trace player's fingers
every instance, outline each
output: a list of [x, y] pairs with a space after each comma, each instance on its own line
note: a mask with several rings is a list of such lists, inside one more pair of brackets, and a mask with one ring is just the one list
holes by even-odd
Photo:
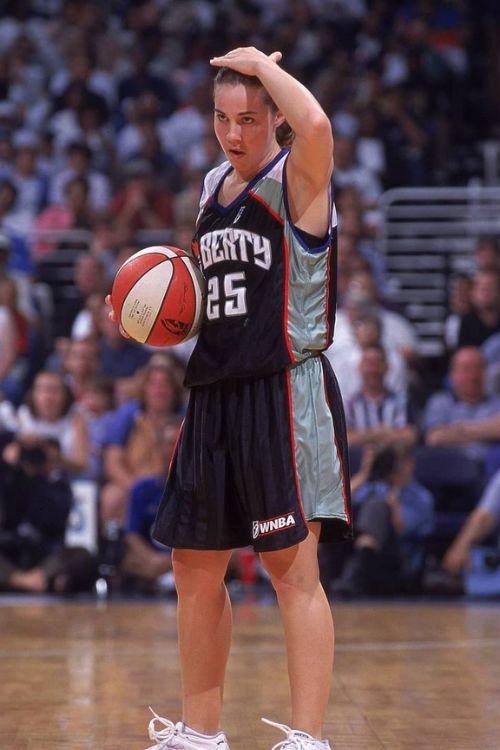
[[269, 55], [270, 59], [277, 63], [279, 63], [282, 59], [282, 53], [279, 51], [275, 51]]
[[124, 338], [128, 339], [132, 338], [126, 333], [120, 323], [119, 328], [120, 333]]
[[105, 298], [105, 304], [109, 306], [111, 308], [108, 312], [108, 316], [111, 320], [116, 322], [117, 318], [114, 311], [112, 307], [111, 297], [108, 293]]

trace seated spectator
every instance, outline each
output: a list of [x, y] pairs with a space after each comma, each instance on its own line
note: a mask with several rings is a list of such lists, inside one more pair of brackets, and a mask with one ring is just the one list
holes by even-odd
[[16, 331], [15, 322], [10, 310], [7, 306], [0, 304], [0, 391], [3, 397], [15, 403], [20, 395], [19, 384], [11, 377], [11, 373], [16, 361], [17, 356], [16, 349]]
[[73, 499], [69, 482], [56, 470], [60, 463], [58, 442], [50, 439], [34, 444], [9, 445], [3, 449], [3, 456], [0, 460], [0, 590], [9, 590], [37, 593], [50, 591], [60, 593], [90, 590], [96, 575], [96, 562], [84, 548], [67, 548], [64, 544], [66, 525]]
[[12, 258], [12, 243], [10, 238], [4, 233], [0, 233], [0, 280], [5, 278], [14, 280], [16, 284], [17, 290], [18, 306], [21, 312], [30, 320], [34, 320], [37, 316], [31, 280], [28, 274], [12, 267], [16, 265]]
[[486, 235], [479, 237], [474, 252], [474, 260], [475, 266], [474, 271], [487, 271], [500, 273], [500, 248], [498, 238]]
[[48, 197], [48, 179], [38, 166], [38, 139], [36, 135], [26, 130], [21, 130], [16, 133], [13, 140], [15, 149], [14, 160], [11, 179], [17, 191], [17, 209], [27, 213], [28, 230], [31, 229], [34, 218], [46, 205]]
[[86, 473], [89, 478], [99, 483], [103, 480], [103, 454], [109, 427], [114, 411], [114, 382], [98, 374], [93, 373], [88, 375], [81, 386], [80, 397], [77, 410], [82, 416], [85, 422], [88, 436], [89, 448], [89, 465]]
[[[359, 367], [363, 350], [371, 345], [382, 347], [381, 338], [382, 330], [379, 318], [374, 314], [362, 314], [353, 324], [355, 336], [355, 341], [351, 347], [341, 347], [337, 349], [334, 344], [325, 353], [331, 362], [338, 380], [344, 402], [346, 402], [356, 394], [361, 388], [361, 376]], [[387, 362], [387, 372], [384, 383], [388, 390], [398, 393], [407, 389], [408, 379], [406, 363], [400, 353], [394, 349], [385, 350]]]
[[474, 347], [465, 347], [458, 350], [452, 358], [449, 373], [449, 377], [451, 389], [434, 394], [427, 403], [423, 419], [423, 425], [425, 433], [425, 441], [428, 446], [455, 446], [463, 450], [466, 455], [485, 465], [493, 443], [500, 441], [500, 397], [487, 398], [485, 384], [485, 360], [480, 350]]
[[473, 346], [479, 347], [491, 336], [500, 332], [500, 271], [482, 270], [474, 275], [472, 290], [472, 310], [464, 314], [461, 320], [458, 335], [458, 347]]
[[5, 436], [0, 438], [0, 443], [4, 445], [4, 438], [6, 435], [10, 438], [15, 432], [17, 424], [16, 419], [16, 411], [12, 403], [7, 400], [0, 400], [0, 436]]
[[118, 229], [125, 227], [134, 233], [141, 229], [148, 230], [164, 229], [172, 226], [173, 220], [171, 195], [167, 192], [161, 190], [156, 186], [152, 168], [147, 161], [138, 160], [129, 163], [125, 171], [125, 184], [122, 190], [115, 195], [111, 203], [110, 212]]
[[414, 464], [413, 451], [392, 446], [376, 451], [366, 482], [353, 494], [353, 505], [356, 533], [353, 554], [347, 561], [339, 578], [333, 585], [334, 592], [340, 595], [387, 594], [415, 593], [419, 590], [425, 562], [425, 540], [434, 528], [434, 511], [432, 494], [413, 479]]
[[145, 366], [151, 357], [151, 351], [131, 339], [122, 336], [116, 322], [109, 318], [109, 308], [103, 301], [99, 318], [99, 334], [98, 345], [100, 369], [103, 374], [113, 379], [131, 377], [141, 368]]
[[[470, 566], [470, 555], [471, 549], [475, 544], [479, 544], [487, 539], [497, 530], [500, 523], [500, 470], [491, 479], [485, 489], [477, 506], [468, 517], [462, 528], [444, 555], [442, 562], [442, 569], [452, 575], [457, 576]], [[500, 536], [498, 542], [500, 543]]]
[[132, 68], [125, 77], [120, 80], [118, 88], [118, 95], [121, 105], [136, 100], [146, 93], [158, 100], [159, 114], [163, 117], [167, 117], [174, 112], [178, 102], [176, 89], [166, 75], [158, 76], [150, 69], [150, 56], [141, 45], [134, 45], [129, 56]]
[[58, 441], [61, 449], [61, 463], [59, 468], [67, 472], [72, 476], [76, 476], [87, 471], [89, 466], [89, 450], [87, 430], [82, 416], [75, 412], [70, 391], [64, 382], [62, 375], [55, 372], [41, 371], [36, 376], [31, 391], [25, 401], [17, 410], [17, 436], [21, 441], [35, 444], [49, 438]]
[[101, 313], [102, 301], [103, 296], [101, 292], [92, 292], [86, 296], [84, 303], [84, 307], [79, 311], [74, 320], [71, 327], [71, 339], [78, 340], [93, 338], [97, 339], [99, 328], [99, 321]]
[[414, 360], [417, 354], [418, 344], [416, 333], [410, 322], [401, 314], [386, 308], [380, 300], [372, 272], [366, 267], [353, 273], [349, 281], [343, 308], [338, 311], [337, 315], [333, 348], [333, 354], [337, 348], [349, 348], [355, 344], [355, 335], [354, 326], [359, 317], [366, 314], [375, 315], [380, 319], [382, 330], [382, 343], [385, 349], [396, 349], [407, 362]]
[[23, 221], [18, 222], [16, 212], [17, 190], [12, 182], [4, 178], [0, 182], [0, 230], [3, 236], [7, 237], [9, 246], [8, 270], [18, 272], [24, 275], [31, 274], [33, 267], [31, 249], [26, 236], [26, 228]]
[[402, 86], [394, 85], [387, 88], [381, 97], [377, 98], [381, 119], [380, 126], [384, 141], [386, 162], [384, 177], [384, 188], [388, 189], [397, 186], [405, 185], [418, 186], [427, 184], [427, 149], [429, 145], [429, 136], [422, 118], [417, 116], [411, 109], [411, 97], [406, 96]]
[[163, 430], [161, 437], [161, 443], [163, 458], [163, 467], [161, 472], [155, 476], [147, 477], [136, 481], [131, 488], [128, 500], [128, 509], [124, 540], [125, 546], [125, 554], [121, 564], [121, 572], [144, 581], [154, 581], [172, 569], [170, 550], [154, 541], [151, 536], [151, 531], [164, 489], [165, 479], [174, 450], [181, 423], [180, 417], [172, 417]]
[[110, 199], [110, 185], [108, 177], [92, 169], [91, 163], [92, 153], [88, 145], [74, 140], [67, 146], [66, 151], [67, 166], [53, 178], [49, 198], [51, 204], [62, 204], [67, 191], [67, 184], [77, 178], [83, 179], [89, 187], [89, 207], [92, 212], [98, 214], [108, 210]]
[[394, 445], [414, 447], [417, 437], [417, 430], [413, 424], [405, 391], [396, 394], [388, 390], [384, 384], [387, 371], [387, 359], [384, 349], [379, 345], [370, 345], [363, 350], [359, 366], [361, 378], [361, 390], [346, 403], [346, 417], [349, 446], [354, 447], [371, 444], [378, 447]]
[[356, 138], [343, 136], [335, 138], [335, 169], [333, 177], [335, 188], [354, 187], [361, 193], [363, 206], [368, 207], [376, 204], [382, 192], [382, 186], [375, 171], [368, 168], [360, 163], [356, 154]]
[[158, 439], [163, 433], [165, 426], [171, 422], [172, 416], [178, 413], [182, 398], [182, 392], [176, 376], [176, 372], [166, 357], [157, 358], [146, 368], [139, 400], [139, 406], [129, 410], [124, 420], [121, 413], [121, 434], [117, 434], [116, 424], [110, 424], [110, 430], [115, 432], [114, 438], [110, 438], [104, 452], [105, 483], [101, 492], [101, 516], [103, 521], [116, 520], [123, 522], [126, 512], [126, 505], [128, 494], [134, 482], [141, 477], [161, 474], [164, 470], [164, 462], [163, 451]]
[[92, 338], [84, 339], [70, 339], [68, 349], [62, 362], [62, 371], [65, 383], [69, 388], [71, 392], [73, 400], [77, 403], [81, 401], [88, 379], [98, 374], [99, 370], [99, 364], [97, 344], [96, 340]]
[[[64, 242], [64, 232], [72, 230], [92, 230], [94, 215], [89, 203], [89, 185], [86, 179], [82, 177], [73, 177], [65, 185], [63, 203], [49, 205], [37, 218], [34, 229], [35, 235], [32, 251], [34, 260], [39, 261], [52, 254], [61, 247], [61, 242]], [[56, 238], [52, 237], [44, 238], [44, 233], [54, 233]], [[62, 240], [57, 239], [57, 233], [61, 233]]]
[[27, 380], [30, 368], [29, 358], [31, 335], [29, 322], [19, 309], [17, 303], [17, 288], [14, 279], [5, 278], [0, 280], [0, 388], [6, 397], [17, 405], [21, 400], [27, 386]]
[[[78, 317], [81, 313], [86, 312], [87, 302], [92, 295], [98, 295], [101, 301], [109, 290], [111, 283], [102, 259], [90, 253], [84, 253], [79, 254], [74, 266], [72, 294], [69, 298], [60, 302], [57, 307], [58, 317], [63, 318], [57, 325], [57, 333], [68, 336], [72, 333]], [[98, 330], [92, 331], [96, 335]]]

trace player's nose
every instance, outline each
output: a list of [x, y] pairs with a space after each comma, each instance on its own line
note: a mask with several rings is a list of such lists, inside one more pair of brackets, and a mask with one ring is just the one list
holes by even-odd
[[230, 123], [227, 133], [227, 140], [232, 143], [238, 143], [241, 139], [241, 127], [236, 123]]

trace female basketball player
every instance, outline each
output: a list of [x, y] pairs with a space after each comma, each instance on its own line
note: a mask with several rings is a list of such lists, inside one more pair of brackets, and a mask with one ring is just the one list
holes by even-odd
[[[322, 352], [332, 341], [335, 306], [335, 268], [336, 224], [331, 192], [333, 139], [329, 119], [309, 91], [278, 66], [282, 53], [267, 56], [253, 48], [240, 48], [210, 62], [219, 69], [214, 86], [214, 128], [227, 161], [206, 175], [193, 246], [207, 280], [207, 316], [187, 369], [187, 383], [191, 388], [190, 404], [155, 525], [154, 538], [173, 548], [173, 564], [178, 595], [178, 626], [183, 698], [183, 721], [176, 724], [155, 715], [149, 726], [157, 750], [171, 748], [228, 750], [228, 743], [219, 726], [224, 678], [231, 637], [231, 607], [223, 580], [232, 549], [250, 545], [258, 552], [276, 592], [285, 632], [291, 695], [291, 727], [268, 721], [287, 736], [275, 746], [289, 750], [317, 750], [331, 747], [321, 736], [333, 665], [334, 633], [329, 603], [319, 581], [317, 550], [319, 538], [341, 538], [351, 535], [343, 411], [335, 379]], [[282, 148], [277, 138], [290, 127], [295, 135], [289, 148]]]

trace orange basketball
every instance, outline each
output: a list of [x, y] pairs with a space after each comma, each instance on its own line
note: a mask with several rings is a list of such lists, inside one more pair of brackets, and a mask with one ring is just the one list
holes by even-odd
[[202, 323], [204, 312], [205, 280], [194, 258], [179, 248], [167, 246], [152, 246], [139, 251], [126, 260], [115, 276], [111, 293], [112, 306], [118, 321], [126, 333], [136, 341], [157, 346], [171, 346], [187, 340], [197, 333]]

